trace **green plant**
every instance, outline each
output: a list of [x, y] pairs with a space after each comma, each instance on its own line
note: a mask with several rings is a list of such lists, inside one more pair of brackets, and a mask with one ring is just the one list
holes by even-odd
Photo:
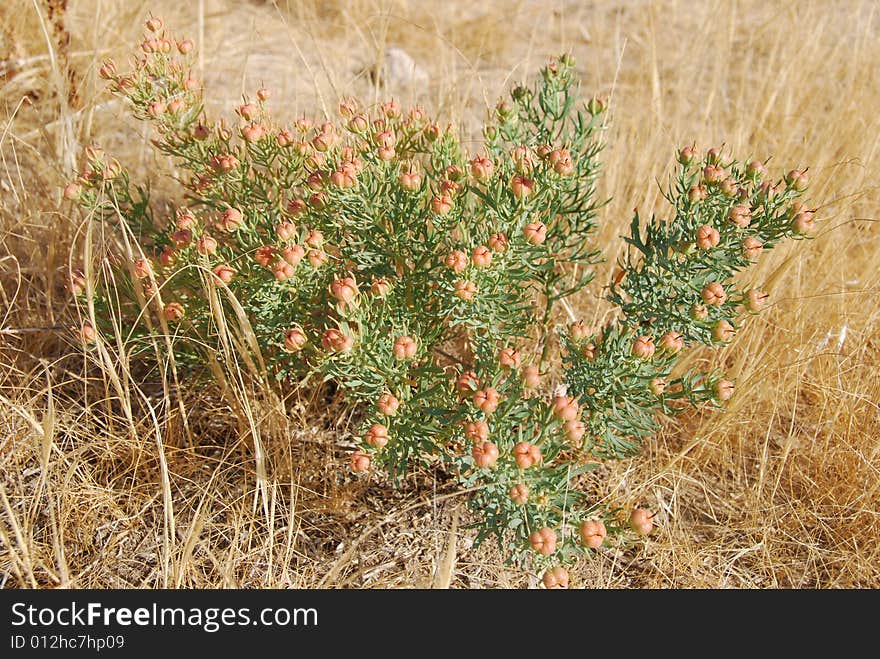
[[[589, 283], [600, 254], [591, 241], [600, 204], [594, 198], [605, 106], [598, 98], [582, 104], [569, 55], [552, 60], [532, 86], [518, 85], [487, 121], [482, 152], [467, 153], [453, 127], [441, 128], [418, 107], [405, 111], [394, 100], [368, 110], [349, 98], [340, 104], [341, 122], [277, 124], [269, 112], [270, 92], [263, 88], [237, 108], [237, 126], [206, 118], [199, 83], [191, 77], [192, 42], [174, 42], [154, 17], [133, 72], [120, 75], [112, 61], [102, 65], [101, 75], [158, 134], [153, 144], [179, 167], [182, 204], [168, 217], [157, 212], [146, 188], [133, 185], [124, 167], [97, 148], [87, 149], [85, 173], [64, 194], [79, 201], [109, 234], [106, 277], [94, 277], [94, 262], [71, 273], [70, 288], [92, 311], [78, 333], [88, 346], [113, 335], [116, 309], [134, 355], [151, 356], [162, 346], [183, 366], [232, 352], [250, 364], [251, 377], [279, 387], [307, 386], [313, 378], [336, 382], [362, 413], [362, 447], [351, 455], [350, 469], [364, 473], [379, 467], [397, 481], [414, 462], [442, 463], [473, 491], [479, 541], [493, 536], [508, 556], [545, 568], [548, 588], [569, 583], [560, 563], [632, 531], [646, 536], [654, 525], [649, 512], [638, 508], [629, 514], [591, 502], [573, 483], [600, 458], [631, 456], [662, 419], [701, 404], [719, 405], [733, 394], [733, 384], [715, 372], [681, 371], [681, 355], [697, 345], [717, 346], [731, 341], [744, 311], [758, 311], [767, 296], [738, 286], [733, 276], [782, 239], [805, 235], [812, 227], [812, 213], [797, 201], [807, 183], [806, 172], [792, 169], [779, 183], [769, 180], [763, 163], [742, 164], [713, 149], [698, 158], [695, 147], [684, 147], [666, 196], [672, 207], [669, 221], [653, 217], [644, 228], [636, 212], [627, 241], [631, 249], [608, 293], [620, 315], [598, 332], [579, 320], [556, 332], [554, 309]], [[551, 396], [543, 382], [556, 367], [556, 338], [561, 342], [565, 391]]]

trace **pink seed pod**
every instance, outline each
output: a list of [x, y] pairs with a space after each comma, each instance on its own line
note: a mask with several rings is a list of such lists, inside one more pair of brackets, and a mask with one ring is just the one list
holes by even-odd
[[735, 386], [731, 381], [725, 380], [720, 380], [714, 384], [713, 390], [715, 398], [719, 401], [728, 401], [733, 395], [735, 390]]
[[500, 395], [494, 388], [490, 388], [481, 389], [474, 392], [472, 399], [474, 405], [486, 414], [490, 415], [494, 413], [500, 402]]
[[427, 125], [424, 129], [424, 135], [426, 139], [430, 142], [436, 141], [439, 137], [441, 132], [439, 126], [432, 123]]
[[176, 98], [168, 103], [167, 108], [167, 112], [171, 114], [176, 114], [183, 108], [184, 104], [184, 100], [180, 98]]
[[323, 235], [320, 231], [316, 230], [311, 230], [307, 233], [305, 241], [308, 246], [314, 249], [319, 249], [323, 245], [324, 241]]
[[151, 32], [158, 33], [163, 27], [164, 23], [161, 17], [152, 17], [146, 21], [145, 26], [147, 30]]
[[205, 235], [197, 241], [196, 248], [199, 254], [204, 255], [212, 255], [216, 254], [218, 244], [216, 240], [209, 235]]
[[561, 176], [571, 176], [575, 171], [575, 167], [570, 152], [566, 149], [558, 149], [550, 153], [548, 158], [553, 165], [554, 171]]
[[581, 318], [569, 325], [569, 332], [572, 340], [578, 342], [586, 338], [591, 334], [588, 326]]
[[294, 144], [295, 139], [293, 133], [286, 129], [281, 129], [278, 133], [275, 138], [276, 143], [279, 147], [284, 148], [289, 147]]
[[358, 115], [350, 118], [346, 124], [349, 131], [356, 134], [360, 135], [366, 132], [369, 128], [369, 124], [366, 118], [362, 115]]
[[746, 296], [746, 305], [748, 310], [753, 313], [759, 312], [765, 305], [770, 295], [758, 289], [750, 289]]
[[411, 336], [401, 336], [396, 339], [392, 351], [396, 360], [400, 361], [413, 359], [417, 351], [417, 343]]
[[352, 347], [354, 342], [353, 337], [346, 335], [338, 329], [334, 328], [330, 328], [325, 330], [322, 336], [322, 346], [327, 350], [338, 353], [348, 352]]
[[197, 224], [197, 220], [192, 214], [187, 211], [178, 212], [175, 222], [178, 229], [183, 230], [191, 230], [195, 228]]
[[471, 258], [471, 262], [478, 268], [488, 267], [491, 263], [492, 259], [492, 254], [488, 247], [481, 245], [474, 249]]
[[721, 319], [714, 325], [712, 333], [713, 339], [719, 342], [728, 343], [733, 340], [735, 333], [735, 329], [731, 323], [725, 319]]
[[708, 305], [722, 305], [727, 299], [727, 295], [722, 285], [716, 282], [710, 282], [701, 290], [701, 297], [704, 303]]
[[217, 279], [225, 284], [229, 284], [236, 274], [236, 270], [228, 265], [223, 264], [214, 268], [213, 272]]
[[468, 395], [480, 387], [480, 381], [476, 374], [472, 371], [465, 371], [456, 379], [455, 384], [456, 390], [461, 394]]
[[523, 484], [518, 484], [511, 487], [509, 491], [509, 494], [512, 500], [518, 505], [525, 505], [528, 503], [529, 493], [529, 489], [527, 485]]
[[719, 165], [709, 165], [703, 167], [703, 178], [706, 184], [711, 186], [719, 184], [725, 179], [725, 172]]
[[751, 223], [751, 211], [749, 207], [745, 205], [736, 205], [729, 210], [727, 216], [728, 221], [740, 228], [746, 228]]
[[395, 119], [401, 117], [401, 107], [399, 102], [393, 99], [392, 99], [382, 104], [381, 109], [382, 113], [389, 119]]
[[269, 266], [269, 264], [273, 262], [275, 258], [275, 248], [272, 246], [262, 246], [255, 251], [254, 256], [254, 260], [261, 266], [265, 268]]
[[469, 280], [457, 280], [454, 285], [454, 292], [455, 296], [464, 301], [473, 301], [477, 289], [475, 283]]
[[366, 453], [359, 451], [355, 451], [351, 456], [350, 463], [352, 471], [357, 472], [365, 472], [369, 471], [371, 464], [371, 457]]
[[97, 333], [93, 326], [86, 320], [75, 332], [81, 343], [86, 345], [94, 343], [97, 341]]
[[311, 266], [315, 268], [319, 268], [326, 263], [329, 257], [324, 251], [313, 249], [308, 252], [307, 258]]
[[737, 195], [739, 188], [735, 180], [729, 177], [721, 182], [719, 186], [719, 190], [726, 196], [731, 198]]
[[104, 79], [110, 80], [111, 79], [115, 79], [117, 75], [117, 69], [115, 63], [109, 59], [104, 61], [101, 65], [99, 69], [99, 76]]
[[200, 121], [193, 127], [192, 132], [194, 138], [199, 141], [203, 141], [209, 137], [211, 133], [210, 127]]
[[447, 214], [453, 209], [453, 201], [448, 195], [441, 195], [432, 199], [431, 204], [431, 209], [434, 214], [442, 216]]
[[148, 278], [153, 274], [153, 270], [149, 260], [143, 258], [139, 258], [134, 261], [134, 271], [137, 278], [142, 279]]
[[765, 181], [761, 186], [759, 190], [759, 199], [765, 202], [770, 201], [776, 197], [778, 191], [776, 185], [769, 181]]
[[248, 103], [239, 107], [236, 111], [245, 121], [252, 122], [260, 116], [260, 109], [256, 104]]
[[523, 387], [527, 389], [537, 389], [540, 384], [540, 375], [538, 367], [533, 365], [527, 365], [522, 370], [522, 375]]
[[763, 180], [767, 173], [767, 169], [763, 163], [757, 160], [750, 160], [747, 164], [746, 171], [749, 176], [755, 178], [759, 181]]
[[387, 278], [383, 277], [379, 277], [374, 279], [371, 284], [371, 291], [377, 298], [384, 298], [389, 292], [391, 288], [391, 285]]
[[359, 292], [356, 281], [352, 276], [347, 277], [335, 280], [329, 285], [329, 292], [338, 301], [344, 303], [350, 302], [356, 298]]
[[295, 269], [288, 263], [282, 260], [277, 260], [272, 266], [272, 272], [277, 281], [282, 282], [286, 281], [295, 275]]
[[183, 88], [187, 91], [194, 91], [200, 88], [200, 82], [196, 79], [189, 76], [183, 83]]
[[586, 433], [586, 427], [583, 421], [575, 419], [575, 420], [566, 421], [564, 424], [563, 429], [566, 439], [574, 446], [579, 446], [581, 443]]
[[670, 353], [678, 353], [684, 346], [684, 338], [682, 334], [673, 330], [671, 330], [663, 334], [660, 340], [659, 344], [661, 348]]
[[523, 227], [523, 233], [527, 241], [532, 244], [541, 244], [546, 240], [547, 232], [547, 227], [541, 222], [532, 222]]
[[410, 192], [414, 192], [420, 190], [422, 178], [419, 173], [412, 171], [407, 172], [402, 172], [399, 179], [401, 187]]
[[335, 142], [335, 137], [332, 133], [326, 132], [321, 132], [311, 140], [311, 145], [318, 153], [323, 153], [329, 150]]
[[293, 245], [282, 249], [281, 256], [286, 263], [291, 266], [297, 266], [305, 255], [305, 249], [300, 245]]
[[455, 273], [459, 274], [467, 268], [468, 264], [468, 259], [466, 254], [462, 251], [456, 250], [447, 255], [445, 259], [445, 265]]
[[176, 252], [174, 248], [170, 246], [166, 246], [160, 253], [158, 258], [159, 262], [162, 266], [167, 267], [173, 266], [176, 261]]
[[260, 141], [266, 134], [266, 128], [260, 124], [249, 124], [241, 128], [242, 137], [248, 142], [252, 143]]
[[689, 165], [694, 159], [696, 154], [696, 150], [695, 145], [689, 145], [680, 149], [678, 153], [678, 162], [683, 165]]
[[446, 195], [450, 197], [454, 197], [456, 195], [461, 191], [462, 187], [460, 184], [455, 181], [451, 180], [444, 180], [441, 184], [440, 189], [441, 195]]
[[167, 322], [178, 322], [185, 316], [185, 308], [179, 302], [171, 302], [164, 307], [163, 312], [163, 316]]
[[532, 194], [534, 190], [535, 185], [533, 180], [524, 176], [518, 175], [511, 180], [510, 188], [513, 194], [517, 199], [522, 199]]
[[813, 215], [814, 211], [802, 211], [797, 213], [792, 221], [791, 226], [795, 234], [802, 235], [809, 235], [815, 232], [815, 224]]
[[576, 397], [570, 396], [558, 396], [554, 399], [553, 406], [553, 414], [556, 419], [564, 422], [576, 420], [580, 414], [580, 407]]
[[501, 233], [494, 233], [489, 237], [488, 245], [495, 253], [503, 253], [507, 249], [509, 242], [505, 234]]
[[465, 423], [465, 437], [476, 443], [480, 443], [486, 441], [488, 438], [490, 430], [488, 425], [485, 421], [479, 420], [471, 421]]
[[409, 118], [415, 123], [420, 123], [425, 120], [426, 116], [425, 112], [423, 108], [418, 106], [414, 106], [409, 111]]
[[581, 348], [581, 354], [586, 360], [591, 361], [597, 357], [598, 353], [598, 348], [594, 343], [590, 342]]
[[374, 424], [365, 432], [364, 440], [367, 444], [376, 448], [380, 449], [387, 445], [389, 439], [388, 430], [386, 426], [379, 424]]
[[653, 519], [653, 514], [648, 509], [640, 508], [636, 508], [631, 512], [630, 519], [630, 526], [638, 535], [646, 536], [650, 534], [654, 526]]
[[64, 199], [71, 200], [78, 200], [82, 193], [82, 186], [76, 183], [70, 183], [65, 186], [63, 191], [63, 195]]
[[529, 539], [530, 545], [533, 550], [539, 554], [547, 556], [551, 555], [556, 551], [557, 537], [555, 531], [548, 527], [543, 528], [530, 534]]
[[275, 230], [277, 236], [281, 241], [286, 241], [292, 238], [296, 235], [296, 226], [290, 222], [283, 221], [276, 225]]
[[242, 213], [238, 210], [234, 208], [228, 208], [222, 213], [220, 220], [220, 225], [224, 231], [231, 233], [242, 227], [244, 219]]
[[448, 165], [444, 170], [443, 175], [446, 180], [457, 182], [462, 180], [464, 176], [464, 172], [460, 166], [456, 165]]
[[256, 93], [257, 97], [260, 102], [266, 102], [272, 95], [272, 91], [267, 88], [259, 88]]
[[80, 269], [75, 269], [68, 275], [67, 288], [73, 296], [78, 297], [82, 296], [87, 291], [87, 283], [83, 271]]
[[156, 117], [164, 113], [166, 107], [164, 102], [158, 100], [150, 103], [147, 107], [147, 111], [150, 116]]
[[652, 337], [646, 336], [639, 336], [634, 341], [631, 350], [631, 354], [637, 358], [646, 359], [652, 358], [655, 352], [655, 345]]
[[585, 547], [593, 549], [598, 549], [602, 545], [607, 534], [607, 530], [604, 524], [601, 520], [588, 520], [581, 523], [579, 529], [579, 533], [581, 544]]
[[305, 201], [299, 198], [294, 198], [289, 200], [287, 204], [287, 211], [292, 215], [296, 216], [300, 215], [306, 211], [307, 205]]
[[664, 392], [666, 388], [667, 384], [666, 380], [661, 377], [655, 377], [650, 380], [648, 388], [655, 396], [661, 396]]
[[336, 188], [344, 190], [350, 189], [356, 186], [357, 182], [356, 174], [350, 169], [343, 168], [332, 173], [330, 177], [330, 183]]
[[193, 41], [187, 39], [177, 42], [177, 48], [181, 55], [185, 55], [189, 54], [193, 50], [194, 46]]
[[560, 566], [556, 566], [547, 570], [542, 577], [542, 583], [546, 589], [568, 589], [570, 580], [569, 572], [564, 568]]
[[515, 444], [513, 451], [515, 461], [518, 467], [522, 469], [527, 469], [541, 461], [541, 453], [539, 447], [526, 441]]
[[286, 330], [284, 333], [284, 347], [285, 351], [293, 353], [301, 351], [307, 343], [307, 337], [303, 330], [297, 327]]
[[394, 147], [380, 147], [377, 151], [378, 158], [385, 162], [389, 162], [395, 158], [396, 154]]
[[380, 413], [386, 416], [394, 416], [397, 412], [400, 406], [400, 402], [396, 397], [389, 393], [383, 393], [377, 401], [376, 406]]
[[750, 236], [743, 239], [742, 246], [743, 244], [743, 256], [749, 260], [753, 261], [758, 259], [762, 251], [763, 243], [755, 237]]
[[488, 182], [491, 178], [494, 171], [494, 163], [489, 158], [480, 156], [482, 157], [477, 157], [470, 161], [470, 171], [473, 178], [478, 181], [484, 183]]
[[708, 310], [706, 306], [701, 304], [696, 304], [691, 307], [689, 315], [693, 320], [700, 321], [706, 320], [708, 318], [709, 314]]
[[511, 370], [519, 368], [521, 361], [521, 355], [517, 349], [512, 347], [500, 349], [498, 357], [499, 365], [504, 369], [511, 369]]
[[709, 164], [714, 165], [718, 165], [721, 160], [721, 148], [714, 147], [707, 150], [707, 160]]
[[707, 191], [705, 186], [701, 185], [695, 185], [690, 188], [687, 195], [688, 201], [693, 204], [698, 203], [706, 199], [708, 195]]
[[492, 466], [496, 463], [499, 456], [499, 452], [497, 446], [492, 442], [486, 441], [475, 445], [472, 449], [472, 453], [476, 466], [483, 468], [488, 468]]
[[805, 170], [790, 170], [785, 176], [784, 179], [787, 187], [796, 191], [801, 192], [807, 188], [809, 183], [809, 178]]
[[393, 132], [387, 130], [378, 132], [374, 136], [374, 143], [381, 148], [393, 148], [397, 142]]
[[188, 229], [179, 229], [172, 234], [172, 239], [176, 246], [182, 248], [188, 246], [192, 242], [193, 236], [192, 230]]
[[717, 246], [720, 241], [720, 233], [715, 228], [708, 225], [703, 225], [697, 230], [696, 237], [696, 243], [699, 249], [705, 250]]
[[519, 174], [527, 174], [533, 169], [534, 165], [531, 151], [528, 147], [521, 145], [513, 148], [511, 152], [511, 158], [515, 164], [516, 170]]

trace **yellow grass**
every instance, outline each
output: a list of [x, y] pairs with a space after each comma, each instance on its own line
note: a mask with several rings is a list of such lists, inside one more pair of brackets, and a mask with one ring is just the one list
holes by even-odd
[[[175, 383], [171, 364], [163, 381], [140, 380], [120, 341], [88, 361], [65, 329], [79, 317], [62, 286], [68, 262], [82, 259], [82, 216], [60, 199], [60, 186], [75, 173], [82, 146], [95, 141], [153, 185], [158, 210], [172, 192], [172, 166], [152, 153], [147, 133], [104, 91], [95, 73], [104, 56], [124, 62], [148, 12], [163, 16], [175, 31], [199, 40], [210, 111], [229, 115], [231, 102], [265, 84], [275, 89], [275, 112], [332, 114], [340, 94], [418, 102], [474, 133], [488, 106], [513, 82], [533, 75], [551, 54], [572, 50], [587, 93], [612, 94], [601, 191], [614, 199], [602, 212], [599, 239], [607, 258], [593, 287], [576, 300], [575, 312], [594, 322], [608, 309], [597, 299], [623, 244], [619, 239], [636, 206], [643, 214], [667, 212], [656, 181], [666, 181], [676, 147], [695, 141], [702, 148], [723, 144], [740, 157], [772, 155], [771, 167], [810, 166], [812, 202], [821, 221], [817, 240], [783, 247], [746, 277], [769, 287], [775, 303], [719, 354], [695, 353], [693, 360], [722, 366], [738, 380], [737, 396], [723, 413], [700, 412], [668, 425], [638, 456], [596, 471], [583, 487], [622, 506], [648, 505], [657, 511], [658, 529], [645, 544], [601, 550], [573, 570], [575, 586], [595, 587], [880, 587], [880, 230], [877, 225], [880, 130], [880, 17], [872, 0], [829, 2], [622, 0], [592, 3], [403, 1], [302, 2], [71, 0], [67, 16], [49, 18], [46, 0], [8, 0], [0, 6], [0, 445], [0, 584], [6, 587], [521, 587], [537, 584], [536, 575], [506, 566], [491, 546], [472, 550], [463, 496], [442, 473], [418, 472], [397, 492], [380, 480], [353, 479], [341, 465], [351, 441], [349, 409], [323, 392], [282, 404], [238, 377], [247, 364], [217, 364], [222, 384], [200, 391]], [[404, 48], [428, 74], [417, 88], [395, 79], [376, 90], [368, 72], [391, 46]]]

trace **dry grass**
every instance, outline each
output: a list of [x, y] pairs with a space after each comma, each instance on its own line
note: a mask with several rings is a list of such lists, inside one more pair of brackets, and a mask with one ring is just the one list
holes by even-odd
[[[776, 165], [810, 165], [811, 197], [822, 219], [819, 239], [778, 252], [749, 277], [768, 284], [776, 302], [719, 355], [693, 355], [723, 365], [739, 380], [738, 395], [724, 413], [698, 413], [668, 426], [637, 458], [603, 467], [585, 486], [622, 505], [645, 503], [657, 510], [660, 528], [644, 545], [606, 550], [576, 567], [577, 584], [592, 587], [879, 587], [880, 583], [880, 235], [878, 224], [880, 17], [873, 2], [668, 1], [558, 2], [280, 2], [73, 0], [66, 16], [49, 19], [46, 0], [9, 0], [0, 9], [0, 429], [0, 583], [7, 587], [431, 587], [519, 587], [536, 584], [535, 576], [504, 566], [490, 546], [472, 551], [463, 500], [442, 473], [417, 473], [397, 492], [382, 482], [355, 480], [338, 466], [350, 439], [348, 411], [327, 392], [280, 404], [235, 378], [242, 365], [221, 365], [228, 388], [182, 389], [128, 372], [124, 354], [89, 363], [61, 329], [77, 316], [62, 287], [71, 248], [81, 249], [80, 217], [60, 200], [59, 187], [73, 173], [81, 146], [94, 140], [153, 182], [159, 201], [170, 188], [170, 164], [155, 159], [142, 128], [126, 120], [96, 81], [96, 63], [109, 54], [123, 61], [149, 9], [204, 43], [202, 64], [212, 112], [228, 112], [229, 103], [264, 82], [278, 91], [275, 107], [310, 113], [332, 109], [340, 93], [417, 100], [472, 130], [507, 84], [535, 72], [550, 54], [572, 49], [588, 90], [614, 94], [602, 190], [614, 198], [602, 213], [601, 241], [609, 258], [596, 280], [605, 283], [631, 210], [665, 212], [655, 180], [666, 178], [674, 147], [695, 140], [702, 148], [726, 142], [737, 155], [773, 156]], [[390, 45], [406, 48], [429, 76], [417, 89], [393, 79], [376, 92], [366, 72]], [[599, 283], [577, 301], [588, 320], [604, 314]]]

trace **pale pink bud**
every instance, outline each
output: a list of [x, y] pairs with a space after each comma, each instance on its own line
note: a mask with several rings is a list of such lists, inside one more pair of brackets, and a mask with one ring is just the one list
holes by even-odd
[[530, 545], [533, 550], [539, 554], [547, 556], [551, 555], [556, 551], [557, 535], [550, 527], [544, 527], [530, 534], [529, 539]]
[[486, 441], [489, 435], [490, 431], [488, 424], [484, 421], [478, 420], [476, 421], [470, 421], [465, 423], [465, 437], [475, 442], [481, 442]]
[[281, 255], [285, 262], [291, 266], [297, 266], [305, 254], [305, 249], [300, 245], [293, 245], [293, 246], [282, 248]]
[[311, 230], [307, 233], [305, 241], [308, 246], [314, 249], [319, 249], [323, 245], [324, 239], [323, 235], [320, 231], [316, 230]]
[[70, 183], [65, 186], [63, 193], [64, 198], [68, 200], [78, 200], [82, 193], [82, 188], [79, 184], [75, 183]]
[[745, 205], [738, 205], [731, 208], [728, 213], [727, 216], [728, 221], [740, 228], [746, 228], [751, 223], [751, 211], [749, 207]]
[[756, 313], [764, 307], [770, 295], [758, 289], [752, 289], [747, 293], [746, 300], [746, 305], [749, 311]]
[[162, 28], [164, 24], [162, 19], [159, 17], [152, 17], [146, 21], [145, 26], [147, 30], [151, 32], [158, 33]]
[[803, 235], [807, 235], [812, 234], [816, 229], [813, 215], [813, 211], [801, 211], [796, 214], [792, 222], [791, 227], [796, 234]]
[[509, 491], [509, 494], [512, 500], [518, 505], [524, 505], [528, 503], [529, 493], [529, 489], [527, 485], [523, 484], [518, 484], [511, 487]]
[[134, 261], [134, 270], [137, 278], [142, 279], [150, 277], [153, 272], [150, 262], [144, 258], [139, 258]]
[[497, 253], [502, 253], [507, 249], [509, 242], [505, 234], [501, 233], [493, 233], [489, 239], [488, 244], [491, 249]]
[[521, 356], [518, 350], [515, 348], [508, 347], [500, 350], [498, 358], [499, 364], [502, 368], [509, 369], [514, 369], [519, 368], [521, 361]]
[[198, 252], [203, 255], [212, 255], [216, 253], [218, 245], [216, 240], [209, 235], [205, 235], [197, 241], [196, 247]]
[[349, 276], [344, 278], [335, 280], [330, 284], [329, 289], [331, 295], [340, 302], [345, 303], [352, 301], [357, 296], [359, 292], [357, 284], [354, 278]]
[[239, 229], [243, 223], [243, 216], [241, 212], [234, 208], [228, 208], [222, 213], [220, 220], [220, 224], [223, 229], [228, 232], [233, 232]]
[[494, 171], [494, 163], [489, 159], [485, 157], [476, 157], [470, 163], [470, 168], [471, 174], [475, 180], [486, 183], [490, 179]]
[[521, 199], [530, 196], [534, 190], [534, 181], [524, 176], [516, 175], [511, 181], [511, 191], [517, 199]]
[[340, 353], [349, 351], [352, 348], [354, 341], [353, 337], [345, 334], [337, 328], [331, 328], [324, 331], [322, 338], [322, 346], [327, 350]]
[[453, 209], [453, 201], [448, 195], [441, 195], [440, 196], [433, 198], [431, 202], [431, 208], [432, 212], [438, 215], [446, 215]]
[[673, 330], [664, 333], [660, 340], [659, 346], [670, 353], [678, 353], [684, 346], [684, 338], [682, 334]]
[[721, 380], [716, 382], [713, 389], [716, 399], [723, 402], [728, 400], [733, 396], [735, 389], [735, 385], [731, 382], [727, 380]]
[[476, 292], [476, 285], [471, 280], [459, 280], [454, 283], [455, 296], [465, 301], [472, 301]]
[[715, 325], [712, 332], [713, 339], [719, 342], [728, 343], [733, 340], [735, 334], [735, 330], [732, 324], [728, 321], [724, 319], [720, 319]]
[[527, 469], [541, 461], [541, 453], [539, 447], [528, 442], [523, 441], [515, 445], [513, 451], [515, 461], [520, 469]]
[[420, 189], [422, 177], [417, 172], [410, 171], [401, 173], [400, 178], [400, 184], [404, 189], [412, 192]]
[[84, 322], [77, 331], [78, 336], [81, 342], [87, 345], [96, 342], [97, 338], [97, 333], [94, 328], [89, 322]]
[[185, 314], [185, 309], [179, 302], [171, 302], [164, 307], [163, 312], [163, 317], [170, 322], [177, 322], [183, 318]]
[[579, 446], [586, 433], [586, 426], [582, 421], [575, 419], [564, 422], [564, 428], [563, 426], [566, 438], [573, 446]]
[[659, 397], [664, 393], [667, 383], [665, 379], [661, 377], [654, 377], [649, 382], [649, 389], [654, 395]]
[[357, 472], [364, 472], [369, 471], [371, 464], [371, 457], [367, 454], [360, 451], [355, 451], [351, 456], [351, 460], [350, 462], [352, 471]]
[[742, 246], [743, 244], [743, 255], [748, 259], [754, 261], [760, 256], [764, 244], [757, 238], [749, 236], [743, 239]]
[[271, 89], [265, 88], [259, 88], [256, 93], [257, 97], [261, 102], [265, 102], [271, 97], [272, 93]]
[[524, 367], [522, 370], [522, 379], [524, 388], [531, 389], [536, 389], [540, 384], [540, 374], [537, 366], [530, 365]]

